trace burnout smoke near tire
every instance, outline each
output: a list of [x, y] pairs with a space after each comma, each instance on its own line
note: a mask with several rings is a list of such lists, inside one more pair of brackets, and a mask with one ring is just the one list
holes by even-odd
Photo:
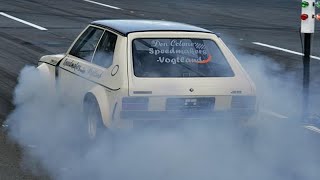
[[[319, 164], [318, 148], [310, 140], [308, 136], [303, 136], [301, 127], [295, 126], [287, 126], [276, 124], [258, 124], [258, 135], [253, 142], [253, 151], [249, 150], [242, 138], [238, 128], [229, 128], [190, 123], [180, 128], [164, 129], [160, 127], [147, 128], [142, 131], [134, 132], [128, 137], [116, 141], [116, 147], [110, 153], [111, 142], [105, 132], [94, 144], [86, 142], [87, 123], [84, 115], [74, 106], [75, 102], [65, 101], [65, 96], [59, 92], [51, 94], [47, 89], [47, 81], [39, 79], [39, 75], [35, 68], [28, 67], [22, 71], [14, 94], [16, 107], [8, 119], [9, 136], [22, 147], [32, 144], [36, 146], [27, 150], [31, 158], [24, 158], [23, 166], [28, 166], [35, 174], [36, 169], [30, 165], [34, 159], [40, 161], [42, 166], [52, 179], [63, 180], [77, 179], [81, 180], [94, 179], [127, 179], [138, 180], [153, 179], [157, 180], [168, 179], [174, 180], [179, 179], [189, 180], [200, 179], [209, 179], [268, 180], [292, 180], [294, 175], [300, 179], [319, 179], [320, 175], [318, 168]], [[264, 94], [269, 95], [267, 100], [274, 100], [275, 91], [280, 94], [283, 90], [274, 85], [268, 86], [268, 81], [259, 81], [265, 83]], [[265, 78], [265, 74], [260, 71], [253, 74], [262, 74]], [[254, 65], [250, 65], [251, 69], [257, 69]]]

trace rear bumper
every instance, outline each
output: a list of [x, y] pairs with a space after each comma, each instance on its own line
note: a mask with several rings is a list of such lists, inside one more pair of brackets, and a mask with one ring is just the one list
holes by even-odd
[[120, 115], [121, 119], [118, 127], [122, 129], [137, 129], [149, 127], [152, 128], [172, 128], [183, 127], [183, 125], [198, 125], [196, 124], [207, 126], [223, 126], [225, 125], [229, 127], [246, 127], [248, 123], [256, 117], [256, 110], [246, 110], [236, 111], [232, 111], [227, 111], [205, 112], [183, 112], [165, 111], [161, 112], [157, 111], [142, 111], [138, 112], [122, 111]]
[[216, 111], [210, 111], [212, 112], [204, 111], [121, 111], [120, 114], [120, 119], [125, 120], [178, 120], [199, 119], [204, 119], [208, 120], [213, 119], [233, 119], [241, 121], [249, 119], [255, 115], [256, 114], [256, 110], [252, 109], [242, 109], [240, 110]]

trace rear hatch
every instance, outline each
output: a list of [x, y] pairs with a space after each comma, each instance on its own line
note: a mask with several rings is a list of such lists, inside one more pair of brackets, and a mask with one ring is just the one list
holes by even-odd
[[[173, 38], [133, 38], [132, 44], [129, 37], [129, 53], [128, 58], [129, 97], [122, 99], [122, 110], [127, 111], [153, 112], [153, 113], [172, 112], [182, 114], [189, 114], [186, 112], [209, 112], [226, 111], [232, 109], [233, 104], [240, 104], [234, 101], [242, 102], [250, 100], [251, 108], [255, 106], [255, 98], [254, 89], [250, 80], [237, 61], [220, 39], [213, 35], [209, 35], [213, 39], [205, 38], [184, 38], [182, 34], [181, 37]], [[240, 96], [245, 98], [240, 99], [233, 98], [233, 96]], [[238, 108], [248, 108], [248, 105], [238, 106]]]
[[143, 95], [147, 94], [151, 96], [201, 96], [224, 95], [229, 95], [233, 92], [238, 92], [238, 94], [247, 94], [254, 93], [250, 81], [238, 62], [222, 42], [219, 38], [211, 39], [205, 38], [136, 38], [129, 42], [131, 46], [128, 63], [129, 93], [130, 96]]

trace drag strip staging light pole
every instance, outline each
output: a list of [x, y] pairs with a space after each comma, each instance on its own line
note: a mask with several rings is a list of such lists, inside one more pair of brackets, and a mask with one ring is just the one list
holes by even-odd
[[301, 119], [305, 121], [308, 115], [309, 97], [309, 92], [310, 70], [310, 65], [311, 43], [311, 37], [315, 30], [315, 19], [316, 17], [315, 12], [315, 8], [316, 4], [318, 6], [319, 2], [316, 3], [315, 0], [302, 0], [301, 7], [302, 5], [301, 22], [301, 33], [304, 34], [304, 44], [303, 49], [304, 53], [303, 60], [303, 96], [302, 111], [302, 115]]

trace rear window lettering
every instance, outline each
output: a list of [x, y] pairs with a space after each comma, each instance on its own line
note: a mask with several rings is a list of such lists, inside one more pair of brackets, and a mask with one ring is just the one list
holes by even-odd
[[232, 77], [234, 74], [230, 66], [218, 46], [214, 41], [205, 39], [135, 39], [133, 42], [133, 56], [134, 74], [138, 77]]

